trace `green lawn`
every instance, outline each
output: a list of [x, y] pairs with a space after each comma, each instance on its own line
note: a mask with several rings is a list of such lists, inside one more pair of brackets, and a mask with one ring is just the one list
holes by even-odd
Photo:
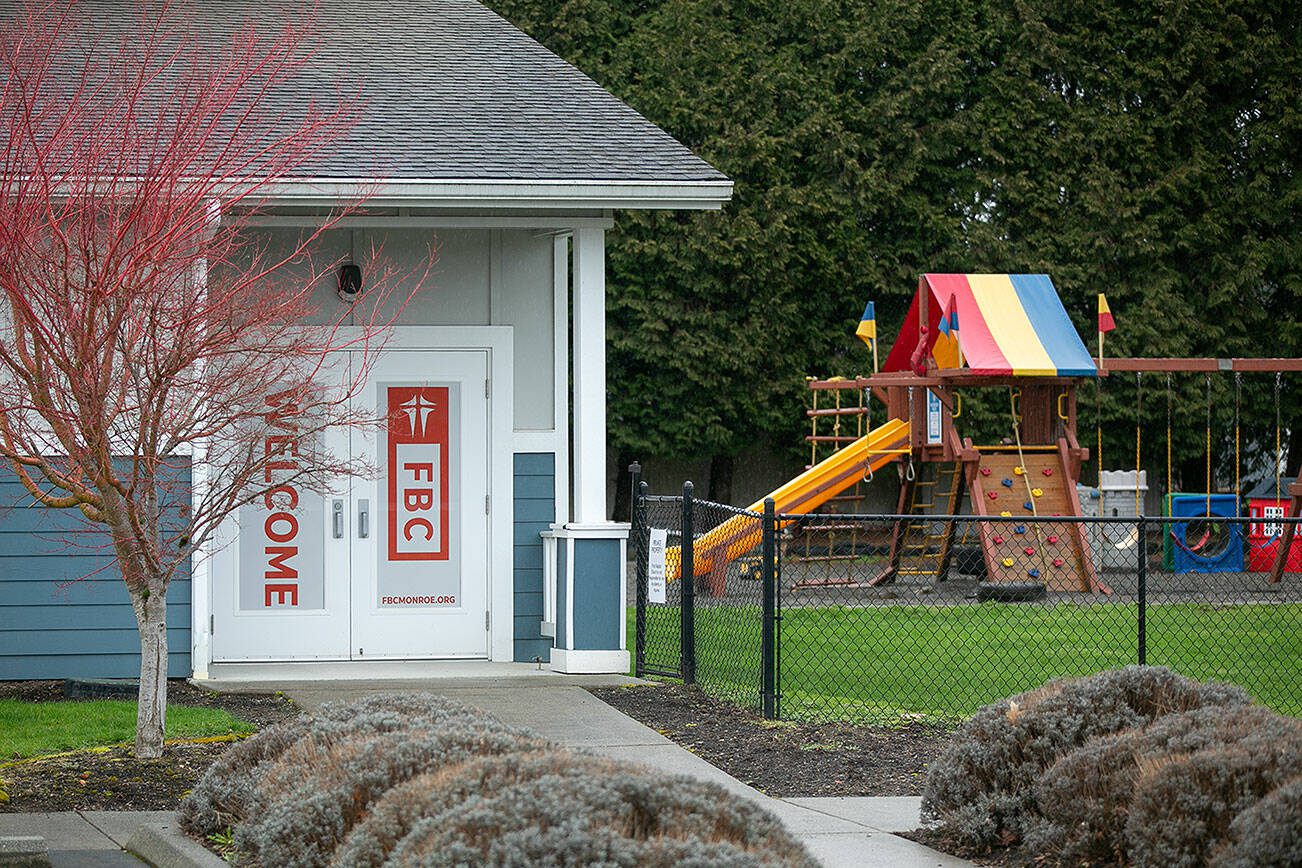
[[[0, 761], [135, 741], [136, 702], [103, 700], [35, 703], [0, 699]], [[192, 738], [232, 734], [250, 734], [255, 728], [222, 710], [183, 706], [170, 706], [167, 711], [166, 734], [167, 738]]]
[[[1136, 662], [1135, 609], [1127, 605], [1061, 603], [1050, 607], [987, 603], [979, 605], [788, 608], [784, 610], [781, 637], [781, 713], [783, 717], [892, 721], [915, 717], [949, 721], [966, 716], [988, 702], [1038, 685], [1056, 676], [1087, 674]], [[1198, 678], [1230, 681], [1244, 686], [1264, 703], [1290, 714], [1302, 714], [1302, 604], [1213, 606], [1197, 604], [1150, 605], [1147, 617], [1147, 660]], [[711, 692], [748, 706], [758, 704], [760, 637], [758, 608], [700, 608], [696, 610], [698, 681]], [[649, 613], [647, 661], [673, 667], [677, 662], [678, 610], [661, 607]], [[633, 642], [634, 616], [629, 612], [630, 648]]]

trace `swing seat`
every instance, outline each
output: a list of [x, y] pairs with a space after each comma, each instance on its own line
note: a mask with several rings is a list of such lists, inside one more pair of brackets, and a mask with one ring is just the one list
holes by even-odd
[[1179, 536], [1173, 528], [1169, 532], [1174, 543], [1183, 550], [1190, 554], [1198, 554], [1205, 548], [1211, 536], [1210, 529], [1204, 529], [1202, 537], [1195, 543], [1190, 544], [1180, 540]]
[[1139, 531], [1137, 527], [1131, 527], [1125, 538], [1111, 545], [1115, 551], [1127, 551], [1136, 547], [1139, 541]]

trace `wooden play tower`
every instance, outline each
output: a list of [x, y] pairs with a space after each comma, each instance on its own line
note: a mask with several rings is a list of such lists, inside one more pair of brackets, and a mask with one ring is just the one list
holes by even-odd
[[[1077, 389], [1082, 381], [1096, 377], [1098, 372], [1047, 275], [923, 274], [902, 329], [880, 373], [869, 377], [811, 381], [816, 392], [868, 392], [885, 410], [884, 416], [908, 423], [908, 454], [904, 456], [897, 513], [918, 518], [896, 522], [891, 536], [889, 565], [867, 583], [875, 586], [907, 577], [942, 578], [947, 570], [959, 528], [931, 517], [957, 514], [966, 488], [974, 516], [999, 516], [1004, 520], [974, 523], [989, 583], [1012, 585], [1040, 584], [1050, 591], [1110, 592], [1098, 577], [1083, 524], [1037, 520], [1049, 516], [1081, 516], [1076, 484], [1089, 453], [1076, 438]], [[962, 389], [1002, 390], [1007, 396], [1011, 435], [1001, 443], [977, 445], [960, 433]]]

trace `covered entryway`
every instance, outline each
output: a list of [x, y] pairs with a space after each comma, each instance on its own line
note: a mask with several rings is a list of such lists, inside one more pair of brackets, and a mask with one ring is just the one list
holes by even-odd
[[[374, 473], [342, 479], [325, 494], [298, 490], [293, 483], [296, 446], [284, 445], [283, 478], [259, 501], [243, 507], [214, 563], [212, 656], [217, 662], [323, 659], [409, 659], [489, 656], [490, 352], [486, 349], [438, 350], [390, 349], [372, 361], [363, 386], [353, 399], [359, 412], [388, 420], [382, 428], [328, 433], [325, 447], [370, 466]], [[333, 373], [340, 378], [355, 376], [362, 359], [358, 354], [340, 354]]]

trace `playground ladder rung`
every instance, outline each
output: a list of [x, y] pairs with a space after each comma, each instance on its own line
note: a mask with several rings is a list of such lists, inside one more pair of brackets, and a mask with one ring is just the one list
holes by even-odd
[[913, 559], [935, 559], [943, 557], [942, 553], [922, 550], [916, 550], [910, 553], [901, 552], [902, 557]]

